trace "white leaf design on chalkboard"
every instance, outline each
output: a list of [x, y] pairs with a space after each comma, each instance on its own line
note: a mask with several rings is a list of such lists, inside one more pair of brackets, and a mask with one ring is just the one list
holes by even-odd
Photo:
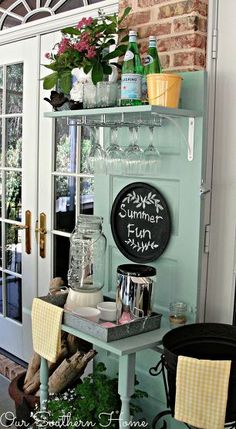
[[160, 204], [160, 200], [155, 198], [156, 197], [156, 193], [152, 194], [152, 192], [149, 192], [148, 195], [143, 197], [142, 195], [138, 194], [134, 191], [132, 193], [128, 193], [126, 197], [122, 200], [122, 203], [128, 202], [126, 203], [129, 204], [131, 202], [136, 205], [137, 208], [143, 207], [141, 208], [144, 209], [146, 208], [146, 205], [155, 205], [156, 211], [158, 214], [160, 210], [164, 210], [164, 207]]
[[129, 238], [129, 239], [124, 242], [132, 248], [137, 250], [137, 252], [142, 252], [146, 251], [150, 248], [153, 250], [159, 247], [159, 245], [154, 242], [156, 241], [152, 241], [151, 243], [150, 239], [148, 242], [142, 242], [144, 241], [139, 242]]
[[155, 199], [155, 205], [157, 213], [159, 213], [159, 210], [164, 210], [163, 206], [160, 204], [159, 205], [160, 201], [161, 200]]

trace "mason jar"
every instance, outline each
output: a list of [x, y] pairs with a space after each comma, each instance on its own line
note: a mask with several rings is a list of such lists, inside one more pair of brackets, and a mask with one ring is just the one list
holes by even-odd
[[92, 292], [100, 290], [104, 285], [105, 262], [106, 238], [102, 231], [102, 225], [103, 219], [100, 217], [92, 215], [79, 215], [77, 221], [76, 225], [71, 235], [70, 240], [69, 268], [68, 273], [68, 285], [73, 289], [82, 292]]
[[169, 308], [169, 317], [170, 327], [173, 328], [184, 325], [186, 323], [187, 319], [187, 304], [183, 302], [179, 301], [180, 302], [174, 302], [170, 303]]

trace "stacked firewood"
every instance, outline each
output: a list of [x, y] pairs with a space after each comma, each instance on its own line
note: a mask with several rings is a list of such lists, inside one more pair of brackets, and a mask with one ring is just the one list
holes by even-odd
[[[84, 371], [89, 361], [95, 356], [96, 352], [91, 348], [91, 344], [70, 334], [62, 333], [61, 342], [61, 349], [59, 354], [56, 363], [48, 362], [49, 380], [48, 389], [49, 387], [49, 393], [58, 393], [77, 383], [84, 372]], [[39, 396], [40, 378], [40, 357], [35, 351], [29, 363], [24, 382], [23, 389], [25, 393]], [[55, 278], [51, 280], [49, 287], [49, 295], [55, 295], [61, 293], [64, 283], [61, 278]]]
[[[58, 393], [69, 387], [73, 384], [74, 385], [81, 377], [89, 361], [95, 356], [96, 352], [90, 348], [90, 344], [82, 341], [72, 335], [63, 333], [62, 335], [61, 350], [55, 363], [48, 362], [49, 380], [48, 389], [49, 387], [49, 393]], [[23, 389], [26, 394], [34, 394], [39, 397], [40, 377], [40, 357], [35, 351], [29, 363], [28, 369], [25, 377]]]

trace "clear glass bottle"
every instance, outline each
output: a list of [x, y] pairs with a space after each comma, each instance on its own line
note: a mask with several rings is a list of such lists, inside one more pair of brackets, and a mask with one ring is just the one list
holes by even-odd
[[170, 303], [169, 308], [170, 312], [169, 313], [169, 317], [170, 327], [173, 328], [184, 325], [186, 323], [187, 319], [187, 304], [183, 302], [172, 302], [174, 303]]
[[104, 285], [105, 260], [106, 242], [106, 238], [102, 231], [102, 223], [103, 219], [100, 217], [92, 215], [79, 215], [76, 226], [71, 235], [70, 240], [69, 271], [68, 269], [68, 285], [73, 289], [82, 292], [94, 292], [100, 290]]
[[120, 104], [123, 106], [128, 105], [138, 105], [142, 104], [142, 95], [141, 91], [143, 68], [137, 43], [137, 31], [129, 31], [129, 41], [126, 53], [125, 52], [124, 61], [122, 66], [121, 87], [121, 100]]

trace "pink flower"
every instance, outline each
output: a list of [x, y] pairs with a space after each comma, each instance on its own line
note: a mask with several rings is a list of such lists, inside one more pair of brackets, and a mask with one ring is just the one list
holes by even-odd
[[81, 40], [88, 42], [90, 41], [90, 37], [91, 38], [89, 33], [85, 32], [84, 31], [81, 35]]
[[88, 48], [86, 56], [88, 59], [94, 58], [96, 55], [96, 49], [92, 46]]
[[93, 18], [91, 17], [88, 18], [84, 17], [78, 22], [79, 23], [75, 26], [79, 29], [82, 29], [82, 27], [86, 26], [87, 24], [88, 26], [92, 24], [93, 20]]
[[50, 53], [48, 52], [47, 53], [46, 52], [44, 56], [46, 57], [44, 58], [50, 59], [51, 57]]
[[94, 18], [91, 17], [87, 18], [86, 26], [87, 24], [88, 26], [92, 24], [93, 23], [93, 19]]
[[60, 55], [64, 53], [70, 46], [71, 48], [70, 41], [67, 37], [63, 38], [60, 42], [58, 46], [58, 50], [57, 54]]
[[87, 42], [82, 40], [78, 42], [79, 43], [74, 44], [74, 48], [78, 51], [81, 52], [89, 49], [89, 46]]

